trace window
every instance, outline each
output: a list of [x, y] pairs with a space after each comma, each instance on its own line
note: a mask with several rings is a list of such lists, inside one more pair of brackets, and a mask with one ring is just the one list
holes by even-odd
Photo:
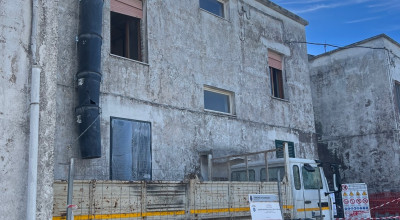
[[[283, 158], [284, 156], [283, 148], [283, 144], [284, 142], [288, 143], [288, 147], [289, 155], [290, 158], [295, 158], [295, 156], [294, 143], [292, 142], [285, 141], [279, 140], [275, 140], [276, 149], [277, 149], [276, 153], [276, 157], [279, 158]], [[281, 149], [283, 150], [280, 150]]]
[[127, 181], [140, 180], [151, 180], [152, 171], [151, 140], [151, 124], [148, 122], [137, 121], [117, 118], [111, 118], [111, 147], [110, 152], [111, 156], [110, 165], [110, 178], [113, 180], [123, 180]]
[[282, 56], [279, 54], [272, 51], [268, 51], [268, 60], [270, 76], [271, 86], [271, 95], [277, 98], [284, 99], [283, 77], [282, 72]]
[[293, 177], [294, 185], [296, 190], [300, 190], [301, 188], [301, 184], [299, 171], [299, 167], [296, 165], [294, 165], [293, 168]]
[[199, 0], [200, 6], [200, 8], [205, 10], [216, 15], [224, 18], [226, 13], [225, 12], [225, 1], [219, 0]]
[[396, 92], [395, 90], [396, 97], [397, 107], [398, 107], [398, 111], [400, 111], [400, 82], [397, 82], [396, 80], [395, 84], [395, 88]]
[[142, 46], [142, 42], [141, 25], [143, 16], [142, 5], [142, 1], [138, 0], [111, 0], [110, 2], [111, 12], [110, 16], [111, 20], [111, 53], [120, 56], [139, 61], [143, 61]]
[[[242, 171], [233, 171], [231, 174], [231, 180], [234, 181], [247, 181], [247, 172], [244, 170], [240, 170]], [[255, 181], [255, 171], [253, 169], [249, 169], [248, 171], [249, 175], [249, 181]]]
[[204, 108], [208, 110], [220, 112], [224, 113], [233, 114], [233, 93], [228, 91], [218, 89], [209, 87], [204, 87]]
[[320, 187], [322, 190], [322, 182], [319, 168], [316, 167], [314, 172], [311, 172], [307, 171], [303, 166], [302, 168], [302, 173], [303, 179], [304, 189], [317, 189]]
[[[283, 167], [270, 167], [272, 168], [268, 168], [268, 177], [269, 175], [268, 181], [272, 181], [276, 182], [278, 179], [278, 173], [279, 171], [280, 182], [282, 181], [285, 175], [285, 168]], [[261, 181], [265, 181], [266, 180], [265, 176], [266, 178], [265, 168], [261, 168], [263, 169], [260, 169], [260, 179]]]

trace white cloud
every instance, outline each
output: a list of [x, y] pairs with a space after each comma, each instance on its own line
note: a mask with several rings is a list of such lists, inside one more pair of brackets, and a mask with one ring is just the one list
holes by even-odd
[[301, 14], [316, 11], [322, 9], [327, 9], [336, 8], [342, 6], [347, 5], [347, 3], [336, 3], [334, 4], [322, 4], [314, 5], [303, 9], [299, 9], [291, 10], [295, 13]]
[[396, 0], [394, 1], [386, 1], [384, 2], [371, 4], [366, 7], [373, 9], [376, 12], [390, 11], [394, 10], [398, 10], [400, 7], [400, 1]]
[[359, 23], [378, 19], [381, 17], [376, 16], [378, 17], [371, 17], [359, 19], [348, 21], [344, 23], [348, 24]]
[[[323, 9], [330, 9], [339, 7], [352, 5], [361, 4], [373, 1], [375, 0], [351, 0], [343, 1], [325, 0], [306, 0], [304, 1], [294, 1], [286, 2], [286, 4], [298, 4], [309, 5], [306, 7], [298, 9], [294, 9], [293, 5], [291, 10], [295, 13], [302, 14], [317, 11]], [[319, 3], [322, 2], [326, 2], [322, 4], [313, 4], [315, 3]], [[285, 4], [283, 1], [281, 4]]]
[[282, 5], [303, 5], [315, 3], [324, 2], [329, 1], [327, 0], [300, 0], [298, 1], [276, 1], [277, 4]]

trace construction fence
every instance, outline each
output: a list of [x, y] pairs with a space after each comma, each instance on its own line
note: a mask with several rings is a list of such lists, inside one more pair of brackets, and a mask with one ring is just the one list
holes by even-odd
[[392, 187], [391, 191], [386, 192], [372, 193], [369, 194], [369, 198], [371, 213], [371, 217], [375, 218], [388, 219], [400, 219], [400, 186], [398, 186], [393, 188]]

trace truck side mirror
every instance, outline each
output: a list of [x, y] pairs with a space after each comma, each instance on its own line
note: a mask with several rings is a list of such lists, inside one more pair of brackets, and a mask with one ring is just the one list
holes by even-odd
[[307, 172], [315, 172], [315, 168], [310, 165], [311, 164], [305, 163], [303, 167], [304, 167]]
[[333, 172], [333, 179], [334, 183], [335, 191], [340, 192], [342, 191], [341, 186], [341, 179], [339, 170], [339, 166], [336, 164], [331, 164], [330, 166]]

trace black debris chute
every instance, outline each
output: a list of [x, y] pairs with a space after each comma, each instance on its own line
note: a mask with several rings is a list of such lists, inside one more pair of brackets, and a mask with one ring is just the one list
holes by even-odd
[[75, 110], [79, 127], [79, 132], [80, 136], [79, 140], [81, 155], [82, 159], [101, 158], [101, 143], [100, 120], [99, 93], [100, 95], [100, 84], [102, 76], [101, 69], [101, 56], [102, 34], [102, 20], [103, 0], [80, 0], [79, 13], [78, 54], [78, 70], [76, 76], [78, 90], [79, 104]]

